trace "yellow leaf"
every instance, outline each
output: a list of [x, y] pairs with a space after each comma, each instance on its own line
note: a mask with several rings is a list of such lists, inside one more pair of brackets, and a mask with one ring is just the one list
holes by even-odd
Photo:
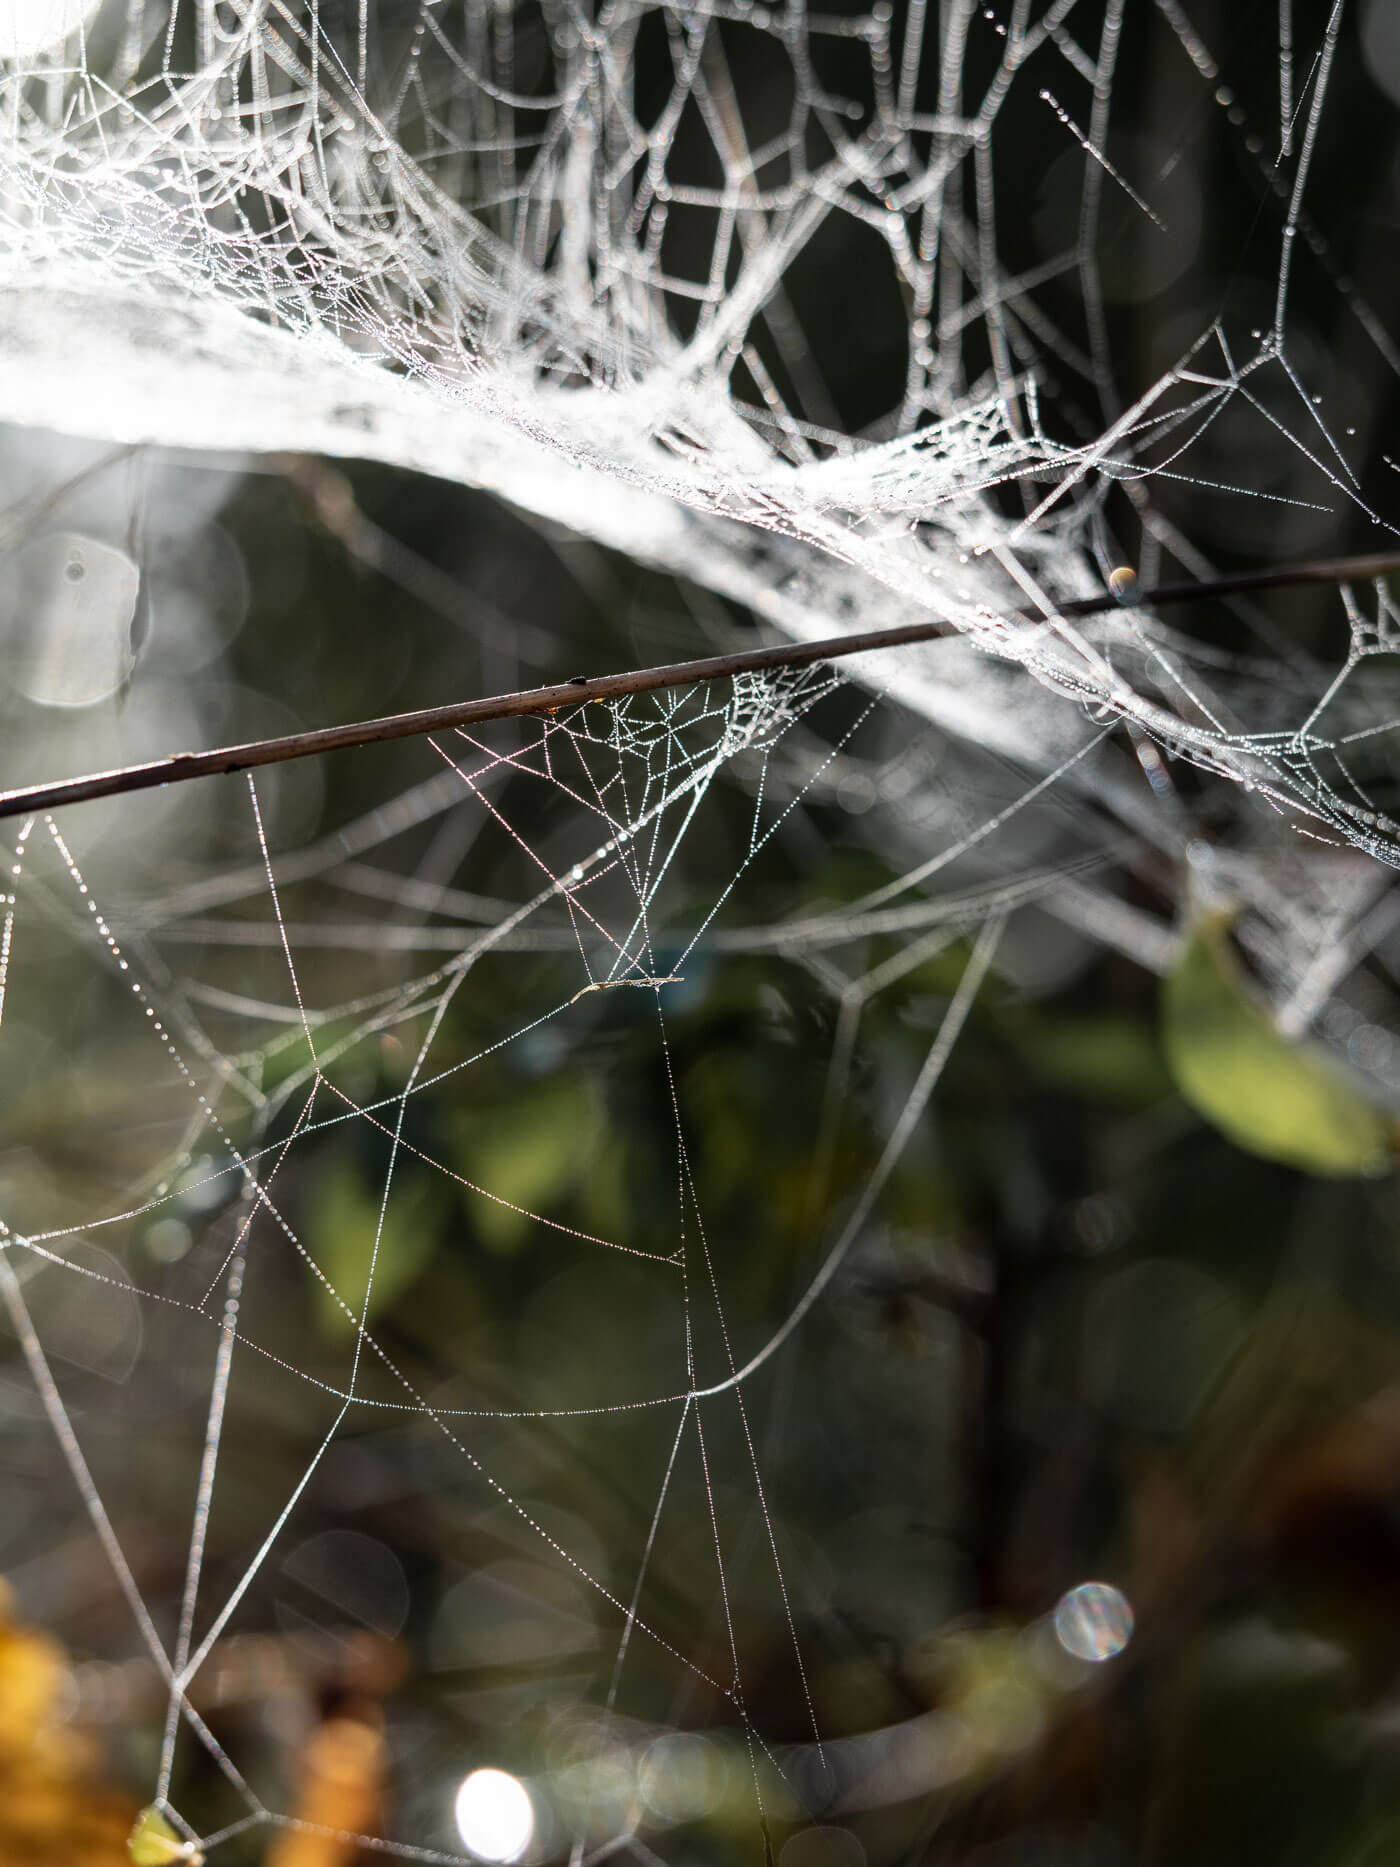
[[128, 1853], [135, 1867], [172, 1867], [172, 1863], [183, 1863], [185, 1867], [198, 1867], [204, 1858], [191, 1844], [182, 1839], [162, 1811], [156, 1805], [149, 1805], [140, 1813], [128, 1839]]
[[1202, 918], [1184, 941], [1180, 958], [1164, 982], [1162, 997], [1163, 1043], [1169, 1069], [1182, 1096], [1241, 1149], [1321, 1175], [1343, 1176], [1381, 1173], [1395, 1158], [1397, 1134], [1396, 1118], [1371, 1103], [1319, 1051], [1285, 1038], [1252, 994], [1229, 945], [1226, 918], [1217, 914]]

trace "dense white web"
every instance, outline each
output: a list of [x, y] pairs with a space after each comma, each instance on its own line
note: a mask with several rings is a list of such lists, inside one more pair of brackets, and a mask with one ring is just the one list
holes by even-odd
[[[1338, 0], [1300, 37], [1286, 8], [1276, 24], [1277, 127], [1254, 124], [1183, 8], [1065, 0], [815, 14], [798, 5], [463, 8], [198, 4], [177, 10], [116, 1], [93, 11], [16, 7], [17, 59], [6, 68], [0, 261], [10, 372], [0, 412], [29, 423], [129, 442], [360, 454], [463, 480], [743, 602], [781, 629], [809, 637], [934, 613], [1056, 694], [1091, 702], [1376, 854], [1391, 847], [1389, 820], [1344, 773], [1349, 721], [1317, 722], [1318, 670], [1285, 663], [1267, 695], [1244, 671], [1205, 664], [1188, 632], [1133, 611], [1084, 629], [1056, 618], [1056, 603], [1093, 592], [1124, 549], [1147, 579], [1165, 562], [1199, 575], [1207, 562], [1173, 515], [1173, 485], [1283, 519], [1350, 510], [1390, 532], [1358, 476], [1356, 429], [1329, 414], [1310, 334], [1295, 340], [1290, 311], [1303, 261], [1321, 272], [1369, 361], [1390, 375], [1397, 352], [1379, 317], [1307, 213], [1345, 9]], [[1160, 374], [1125, 380], [1111, 351], [1110, 302], [1178, 276], [1198, 257], [1203, 206], [1184, 178], [1214, 115], [1257, 187], [1256, 236], [1273, 243], [1271, 302], [1244, 324], [1225, 284]], [[912, 654], [882, 680], [953, 731], [1010, 750], [974, 661]], [[1119, 62], [1157, 60], [1166, 94], [1190, 106], [1189, 129], [1136, 148], [1136, 180], [1110, 152]], [[1015, 160], [1023, 143], [1056, 183], [1034, 222], [1049, 256], [1029, 265]], [[824, 242], [867, 283], [862, 299], [830, 307], [812, 277]], [[1033, 718], [1013, 735], [1016, 752], [1052, 762], [1064, 727], [1015, 688]], [[851, 400], [852, 347], [879, 386]], [[1267, 449], [1283, 450], [1292, 473], [1250, 474]], [[1242, 439], [1234, 464], [1217, 443], [1223, 429]], [[1138, 541], [1112, 542], [1130, 511]], [[1006, 620], [1027, 605], [1045, 624]]]

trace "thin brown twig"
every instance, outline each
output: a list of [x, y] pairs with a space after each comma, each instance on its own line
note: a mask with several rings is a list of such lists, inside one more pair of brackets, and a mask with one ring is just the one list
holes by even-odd
[[[568, 681], [539, 688], [275, 737], [202, 752], [187, 752], [103, 772], [0, 792], [0, 820], [86, 801], [358, 747], [515, 717], [546, 714], [568, 707], [641, 693], [710, 683], [744, 673], [798, 667], [935, 639], [956, 632], [954, 622], [938, 619], [803, 643], [784, 643], [641, 670]], [[1080, 619], [1126, 607], [1159, 607], [1235, 596], [1259, 590], [1366, 581], [1400, 570], [1400, 552], [1298, 563], [1143, 589], [1130, 585], [1121, 593], [1066, 602], [1055, 613], [1059, 619]], [[1005, 619], [1042, 624], [1048, 619], [1038, 610], [1007, 611]]]

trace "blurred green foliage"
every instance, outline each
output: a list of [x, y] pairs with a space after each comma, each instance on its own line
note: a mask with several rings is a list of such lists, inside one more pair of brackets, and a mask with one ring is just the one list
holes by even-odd
[[1253, 1001], [1228, 943], [1229, 914], [1202, 914], [1184, 938], [1181, 954], [1163, 986], [1163, 1044], [1177, 1086], [1192, 1106], [1243, 1148], [1314, 1173], [1338, 1175], [1381, 1173], [1395, 1159], [1397, 1117], [1373, 1104], [1342, 1078], [1336, 1065], [1306, 1046], [1283, 1038], [1264, 1009]]

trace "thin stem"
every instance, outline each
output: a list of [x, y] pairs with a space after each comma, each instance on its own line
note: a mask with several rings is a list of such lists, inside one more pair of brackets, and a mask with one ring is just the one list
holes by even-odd
[[[203, 752], [187, 752], [99, 773], [0, 792], [0, 820], [85, 801], [357, 747], [514, 717], [544, 714], [593, 701], [607, 701], [633, 694], [709, 683], [747, 672], [801, 667], [859, 654], [927, 641], [954, 633], [957, 626], [945, 618], [803, 643], [784, 643], [652, 668], [571, 681], [533, 689], [260, 740]], [[1064, 603], [1055, 614], [1077, 620], [1123, 607], [1158, 607], [1234, 596], [1260, 590], [1366, 581], [1400, 570], [1399, 552], [1337, 559], [1322, 559], [1239, 573], [1203, 581], [1180, 582]], [[1042, 624], [1047, 618], [1037, 610], [1007, 611], [1007, 619]]]

